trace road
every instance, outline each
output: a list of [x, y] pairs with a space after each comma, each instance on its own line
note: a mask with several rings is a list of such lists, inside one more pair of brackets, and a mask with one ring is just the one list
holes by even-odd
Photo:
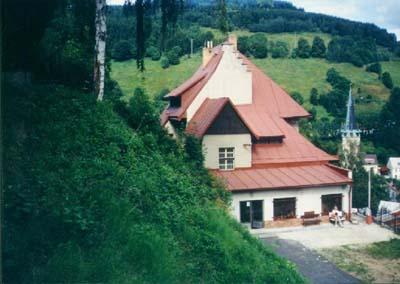
[[307, 248], [299, 242], [292, 240], [280, 239], [276, 237], [261, 238], [264, 243], [271, 247], [277, 254], [291, 261], [296, 264], [299, 270], [310, 283], [317, 284], [348, 284], [359, 283], [361, 282], [357, 279], [336, 267], [335, 265], [313, 251]]

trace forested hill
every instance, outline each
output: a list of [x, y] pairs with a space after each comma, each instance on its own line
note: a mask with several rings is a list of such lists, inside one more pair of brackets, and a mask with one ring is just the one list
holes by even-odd
[[[241, 1], [232, 0], [228, 2], [228, 16], [233, 29], [247, 29], [252, 32], [282, 33], [283, 32], [314, 32], [318, 31], [339, 36], [358, 36], [364, 38], [371, 38], [375, 40], [377, 44], [392, 49], [396, 48], [397, 40], [395, 34], [388, 33], [386, 29], [381, 28], [371, 23], [363, 23], [318, 13], [311, 13], [295, 7], [290, 2], [282, 1], [255, 1], [257, 0]], [[218, 24], [215, 15], [216, 12], [210, 1], [196, 0], [190, 0], [192, 13], [186, 13], [185, 16], [188, 21], [196, 21], [201, 25], [217, 28]], [[202, 16], [204, 17], [198, 17], [199, 6], [204, 10], [210, 10]]]
[[[278, 257], [253, 237], [229, 215], [229, 195], [218, 181], [214, 180], [202, 165], [202, 155], [199, 141], [189, 137], [181, 141], [172, 140], [160, 126], [157, 107], [144, 90], [137, 89], [128, 104], [120, 100], [121, 94], [117, 84], [106, 75], [105, 101], [98, 101], [92, 82], [94, 59], [94, 1], [39, 1], [27, 6], [26, 1], [13, 0], [6, 8], [7, 42], [4, 56], [8, 58], [2, 86], [4, 91], [5, 167], [2, 251], [2, 282], [7, 283], [304, 283], [292, 263]], [[16, 31], [27, 38], [17, 38]]]

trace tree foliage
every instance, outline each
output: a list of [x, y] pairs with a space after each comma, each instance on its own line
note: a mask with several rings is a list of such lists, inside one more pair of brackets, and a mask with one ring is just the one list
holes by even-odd
[[314, 37], [311, 50], [311, 56], [314, 57], [320, 58], [324, 58], [326, 54], [326, 48], [324, 40], [321, 37], [317, 36], [315, 37]]
[[382, 79], [381, 77], [382, 82], [388, 89], [392, 89], [393, 87], [393, 82], [391, 76], [389, 72], [384, 72], [382, 75]]
[[283, 41], [278, 41], [274, 43], [272, 47], [271, 54], [272, 58], [284, 58], [288, 56], [289, 54], [289, 47], [287, 43]]
[[297, 49], [297, 53], [296, 53], [298, 57], [303, 58], [309, 58], [311, 53], [311, 48], [307, 40], [303, 38], [300, 38], [298, 41]]
[[133, 49], [132, 45], [129, 41], [125, 40], [121, 40], [114, 45], [112, 52], [112, 58], [117, 61], [123, 61], [128, 60], [133, 58], [133, 56], [132, 49]]

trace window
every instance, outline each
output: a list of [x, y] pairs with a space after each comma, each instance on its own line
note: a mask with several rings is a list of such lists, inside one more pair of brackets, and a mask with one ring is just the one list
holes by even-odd
[[240, 204], [240, 222], [243, 223], [261, 222], [263, 221], [263, 201], [261, 200], [254, 200], [252, 201], [241, 201]]
[[285, 219], [296, 218], [296, 198], [282, 198], [280, 199], [274, 199], [274, 220], [280, 220]]
[[229, 170], [234, 169], [234, 147], [229, 147], [227, 148], [219, 148], [219, 169], [224, 170]]
[[327, 195], [323, 195], [321, 196], [322, 204], [322, 215], [327, 215], [333, 210], [334, 206], [337, 206], [340, 211], [342, 210], [342, 194], [331, 194]]

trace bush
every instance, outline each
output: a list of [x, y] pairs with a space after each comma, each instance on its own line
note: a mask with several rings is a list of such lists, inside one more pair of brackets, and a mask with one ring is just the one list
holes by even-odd
[[388, 89], [392, 89], [393, 87], [393, 82], [391, 76], [389, 72], [384, 72], [382, 75], [382, 79], [381, 77], [382, 82]]
[[132, 48], [132, 44], [129, 41], [125, 40], [121, 40], [114, 45], [112, 52], [112, 58], [118, 61], [123, 61], [128, 60], [133, 58]]
[[266, 58], [268, 54], [267, 44], [268, 44], [267, 38], [262, 34], [255, 34], [249, 37], [249, 39], [250, 53], [256, 58]]
[[291, 97], [298, 103], [301, 105], [304, 103], [304, 99], [302, 95], [298, 92], [293, 92], [292, 94], [291, 92]]
[[301, 58], [310, 58], [311, 48], [307, 40], [303, 38], [300, 38], [298, 42], [297, 51], [297, 56]]
[[248, 56], [250, 55], [250, 50], [249, 37], [247, 36], [239, 36], [238, 39], [238, 50], [242, 53]]
[[319, 101], [318, 94], [318, 90], [316, 88], [312, 88], [310, 92], [310, 103], [313, 105], [318, 105], [318, 99]]
[[170, 65], [169, 59], [166, 57], [162, 57], [160, 63], [161, 63], [161, 67], [164, 69], [167, 69]]
[[287, 43], [282, 41], [277, 41], [272, 47], [271, 54], [272, 58], [283, 58], [288, 56], [289, 54], [289, 48]]
[[158, 48], [157, 48], [153, 46], [152, 46], [148, 48], [147, 47], [146, 54], [146, 55], [152, 59], [153, 61], [157, 61], [161, 58], [161, 54]]
[[380, 63], [378, 62], [367, 66], [366, 69], [367, 72], [372, 72], [378, 74], [380, 78], [382, 72], [382, 68]]
[[166, 57], [168, 58], [169, 64], [174, 65], [178, 65], [180, 62], [180, 53], [181, 49], [179, 47], [175, 47], [170, 50], [166, 52]]
[[326, 53], [326, 47], [323, 39], [318, 36], [317, 36], [315, 37], [314, 37], [311, 50], [311, 56], [314, 57], [321, 58], [325, 57]]

